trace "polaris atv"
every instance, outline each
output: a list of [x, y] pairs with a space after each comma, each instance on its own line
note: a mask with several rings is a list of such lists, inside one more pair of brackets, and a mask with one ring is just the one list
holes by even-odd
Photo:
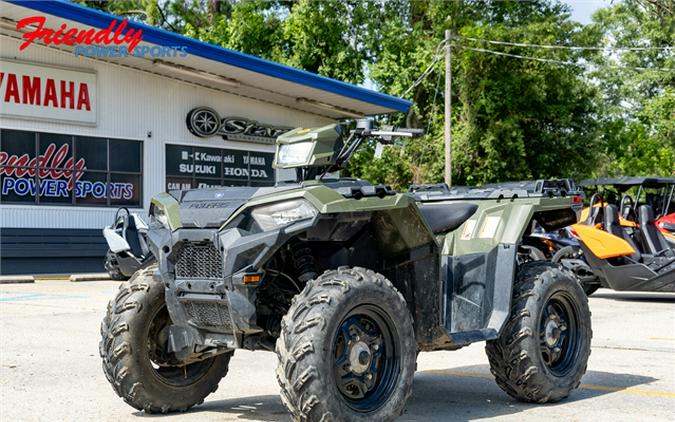
[[586, 369], [591, 339], [590, 314], [586, 297], [571, 273], [552, 263], [520, 261], [519, 247], [535, 221], [551, 231], [577, 221], [570, 196], [534, 194], [522, 190], [492, 189], [449, 195], [396, 193], [388, 187], [354, 179], [330, 178], [368, 138], [390, 144], [394, 138], [415, 136], [419, 131], [393, 128], [374, 129], [371, 121], [359, 121], [354, 129], [335, 124], [313, 129], [295, 129], [278, 137], [274, 167], [296, 170], [297, 181], [264, 188], [238, 187], [181, 191], [159, 194], [152, 201], [148, 240], [159, 264], [137, 272], [110, 303], [102, 324], [100, 349], [104, 371], [117, 394], [135, 408], [150, 412], [183, 411], [200, 402], [218, 386], [236, 349], [276, 351], [282, 400], [294, 419], [316, 421], [391, 420], [401, 414], [410, 395], [418, 351], [454, 350], [475, 342], [487, 341], [486, 351], [498, 385], [511, 396], [521, 401], [543, 403], [561, 400], [577, 387]]

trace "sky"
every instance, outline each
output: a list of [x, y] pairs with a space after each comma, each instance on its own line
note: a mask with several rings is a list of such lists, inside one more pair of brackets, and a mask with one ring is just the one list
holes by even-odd
[[597, 9], [611, 5], [611, 0], [564, 0], [564, 2], [570, 5], [572, 9], [571, 18], [583, 24], [587, 24], [591, 22], [591, 16]]

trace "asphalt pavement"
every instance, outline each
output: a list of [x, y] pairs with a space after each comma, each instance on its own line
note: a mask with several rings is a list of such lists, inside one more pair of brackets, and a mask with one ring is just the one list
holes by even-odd
[[[675, 294], [621, 293], [601, 289], [590, 299], [594, 334], [588, 370], [579, 389], [563, 402], [545, 405], [524, 404], [511, 399], [497, 387], [489, 370], [482, 343], [453, 352], [420, 353], [413, 392], [401, 421], [533, 420], [612, 421], [675, 420]], [[75, 283], [64, 281], [38, 281], [33, 284], [0, 285], [0, 421], [139, 421], [149, 416], [130, 407], [116, 396], [103, 374], [98, 354], [99, 326], [108, 301], [117, 291], [119, 283], [110, 281]], [[278, 395], [279, 390], [275, 377], [276, 357], [273, 353], [237, 351], [230, 364], [230, 370], [215, 393], [206, 398], [205, 403], [185, 413], [157, 417], [162, 421], [289, 421]]]

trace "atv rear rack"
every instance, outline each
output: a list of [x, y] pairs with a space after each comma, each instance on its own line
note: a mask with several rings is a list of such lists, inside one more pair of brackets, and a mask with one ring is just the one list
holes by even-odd
[[409, 192], [416, 200], [421, 202], [446, 200], [451, 199], [489, 199], [512, 198], [563, 197], [584, 195], [572, 179], [541, 179], [539, 180], [529, 181], [507, 182], [473, 187], [467, 186], [458, 186], [450, 188], [444, 183], [438, 184], [414, 184], [409, 186]]

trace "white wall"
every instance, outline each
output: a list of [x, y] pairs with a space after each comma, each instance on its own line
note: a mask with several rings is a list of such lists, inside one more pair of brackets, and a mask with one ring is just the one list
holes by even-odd
[[[219, 137], [201, 139], [189, 133], [185, 121], [188, 111], [197, 106], [208, 106], [214, 108], [222, 116], [240, 116], [270, 124], [295, 127], [327, 124], [331, 121], [322, 117], [200, 87], [151, 74], [73, 55], [34, 44], [24, 51], [18, 52], [19, 41], [0, 35], [0, 57], [10, 59], [68, 67], [95, 70], [98, 75], [98, 123], [96, 127], [80, 126], [72, 124], [35, 121], [5, 117], [0, 117], [0, 127], [6, 128], [91, 136], [112, 137], [144, 141], [143, 188], [143, 202], [146, 214], [150, 198], [155, 194], [164, 190], [165, 161], [164, 152], [164, 143], [192, 144], [196, 145], [257, 151], [273, 151], [273, 147], [259, 144], [224, 141]], [[111, 222], [115, 212], [115, 208], [74, 207], [0, 204], [0, 227], [47, 228], [101, 228]], [[152, 131], [152, 138], [148, 139], [145, 134]]]

